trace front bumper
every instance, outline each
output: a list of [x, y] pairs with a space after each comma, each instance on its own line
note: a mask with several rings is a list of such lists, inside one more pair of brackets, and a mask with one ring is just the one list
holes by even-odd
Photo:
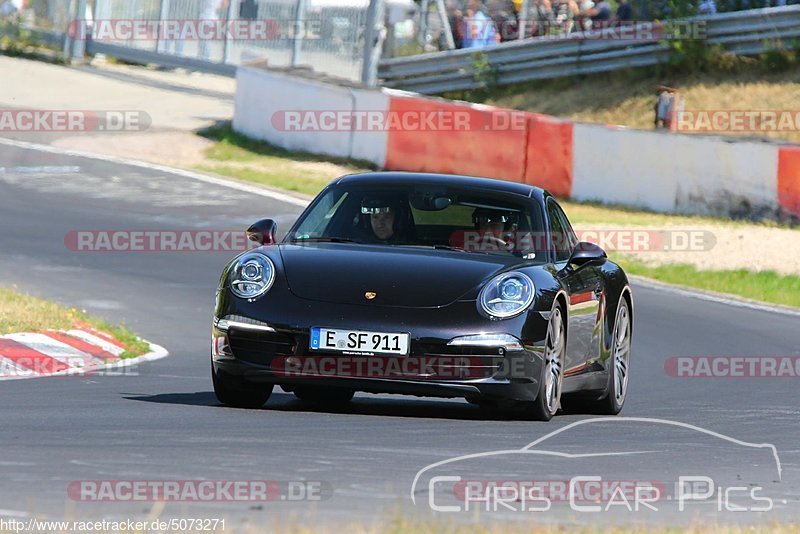
[[[278, 385], [289, 391], [298, 385], [340, 387], [374, 393], [388, 393], [438, 397], [503, 398], [518, 400], [536, 400], [543, 362], [545, 321], [536, 311], [510, 321], [472, 321], [456, 322], [451, 319], [475, 309], [474, 302], [461, 303], [462, 310], [415, 310], [412, 321], [408, 310], [382, 310], [383, 316], [373, 316], [369, 322], [345, 319], [344, 306], [338, 306], [336, 315], [326, 315], [325, 306], [314, 306], [318, 318], [307, 319], [302, 326], [288, 322], [264, 322], [239, 314], [223, 314], [215, 321], [212, 360], [215, 372], [240, 377], [250, 382]], [[410, 355], [406, 356], [351, 355], [309, 350], [310, 329], [313, 325], [375, 331], [402, 331], [411, 333]], [[512, 330], [496, 333], [498, 343], [483, 338], [473, 343], [463, 336], [483, 334], [490, 328]], [[509, 335], [515, 337], [520, 343], [507, 343]], [[341, 316], [339, 322], [321, 318]], [[457, 326], [441, 324], [448, 319]], [[541, 332], [541, 339], [536, 339], [536, 332]], [[451, 342], [460, 337], [459, 345]]]

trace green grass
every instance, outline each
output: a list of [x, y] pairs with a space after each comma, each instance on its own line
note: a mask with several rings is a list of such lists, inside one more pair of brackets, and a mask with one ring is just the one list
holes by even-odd
[[699, 270], [691, 265], [681, 264], [667, 264], [655, 266], [621, 255], [612, 255], [612, 259], [620, 265], [629, 274], [643, 276], [663, 282], [738, 296], [767, 303], [800, 307], [800, 276], [788, 275], [781, 275], [771, 271], [754, 272], [745, 270]]
[[134, 335], [123, 325], [113, 325], [103, 320], [87, 315], [84, 310], [79, 310], [62, 306], [56, 303], [22, 293], [12, 288], [0, 287], [0, 335], [21, 332], [37, 332], [49, 330], [65, 330], [78, 327], [83, 323], [88, 323], [97, 330], [109, 333], [127, 348], [120, 357], [131, 358], [149, 352], [149, 345]]
[[315, 195], [333, 179], [344, 174], [367, 171], [376, 168], [368, 162], [318, 155], [302, 152], [294, 152], [246, 137], [233, 131], [230, 123], [223, 123], [201, 131], [198, 134], [216, 142], [205, 153], [206, 162], [194, 167], [199, 170], [213, 173], [244, 181], [257, 183], [309, 195]]

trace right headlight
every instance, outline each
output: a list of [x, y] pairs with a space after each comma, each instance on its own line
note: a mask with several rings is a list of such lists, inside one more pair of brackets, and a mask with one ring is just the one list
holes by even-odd
[[496, 276], [486, 284], [479, 294], [478, 303], [482, 311], [490, 317], [497, 319], [505, 319], [513, 317], [525, 311], [532, 304], [535, 294], [535, 287], [533, 282], [525, 273], [515, 272], [509, 272]]
[[275, 269], [271, 260], [264, 255], [256, 252], [250, 252], [239, 257], [229, 272], [229, 284], [232, 293], [240, 298], [253, 300], [266, 293], [273, 283], [275, 278]]

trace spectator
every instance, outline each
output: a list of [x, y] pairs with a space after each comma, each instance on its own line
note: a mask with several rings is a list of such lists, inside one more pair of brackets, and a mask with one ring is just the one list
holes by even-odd
[[518, 38], [518, 32], [517, 19], [515, 15], [513, 2], [510, 0], [488, 0], [487, 4], [487, 8], [489, 15], [496, 27], [501, 42], [512, 40]]
[[462, 48], [466, 27], [466, 23], [462, 12], [456, 0], [447, 0], [446, 5], [446, 11], [452, 34], [455, 48], [458, 49]]
[[494, 44], [499, 39], [493, 22], [483, 11], [483, 6], [479, 0], [470, 0], [467, 10], [466, 30], [463, 43], [463, 48], [482, 48]]
[[657, 129], [661, 128], [666, 129], [670, 129], [672, 124], [673, 111], [677, 98], [677, 90], [666, 86], [659, 85], [656, 89], [657, 99], [654, 107], [655, 115], [654, 127]]
[[579, 14], [580, 11], [575, 0], [557, 0], [553, 8], [555, 19], [555, 23], [561, 27], [564, 33], [571, 33], [573, 29], [575, 17]]
[[628, 0], [619, 0], [619, 4], [616, 13], [616, 19], [619, 21], [629, 21], [633, 20], [633, 11], [631, 6]]
[[610, 3], [606, 0], [601, 0], [592, 7], [580, 13], [582, 17], [590, 18], [592, 23], [592, 28], [607, 26], [612, 16], [612, 9]]
[[592, 0], [581, 0], [578, 5], [579, 9], [579, 13], [576, 17], [576, 26], [578, 30], [589, 31], [592, 29], [592, 20], [586, 13], [595, 6], [595, 2]]
[[[526, 24], [530, 31], [532, 36], [543, 36], [548, 35], [553, 24], [554, 18], [552, 6], [549, 0], [533, 0], [529, 14], [530, 24]], [[526, 34], [529, 32], [526, 29]]]
[[702, 15], [716, 14], [717, 10], [716, 3], [715, 5], [715, 0], [701, 0], [698, 6], [698, 13]]

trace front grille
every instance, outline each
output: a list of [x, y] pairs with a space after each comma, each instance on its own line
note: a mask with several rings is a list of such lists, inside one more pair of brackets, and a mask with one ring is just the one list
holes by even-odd
[[273, 332], [255, 331], [231, 328], [228, 333], [229, 343], [234, 357], [240, 360], [261, 365], [269, 366], [274, 358], [294, 355], [296, 343], [293, 336]]

